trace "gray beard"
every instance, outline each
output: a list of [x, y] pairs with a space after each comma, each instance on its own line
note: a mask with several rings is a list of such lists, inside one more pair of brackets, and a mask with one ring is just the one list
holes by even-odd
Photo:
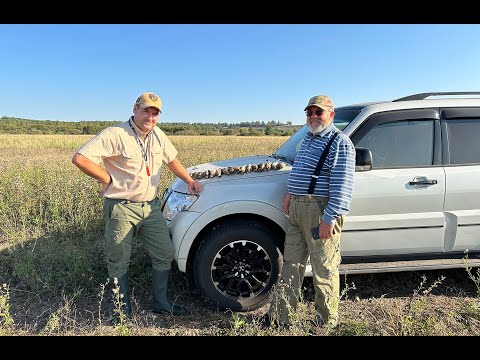
[[312, 134], [316, 135], [318, 134], [325, 129], [325, 126], [321, 124], [315, 127], [313, 125], [309, 124], [307, 124], [308, 129]]

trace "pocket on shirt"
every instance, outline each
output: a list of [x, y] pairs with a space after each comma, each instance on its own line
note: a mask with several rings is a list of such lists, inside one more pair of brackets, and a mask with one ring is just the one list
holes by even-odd
[[160, 150], [153, 150], [152, 152], [153, 162], [155, 165], [160, 166], [162, 165], [163, 161], [163, 152]]
[[142, 165], [143, 159], [141, 156], [140, 151], [138, 152], [139, 153], [126, 150], [123, 150], [121, 154], [124, 163], [127, 168], [137, 169]]

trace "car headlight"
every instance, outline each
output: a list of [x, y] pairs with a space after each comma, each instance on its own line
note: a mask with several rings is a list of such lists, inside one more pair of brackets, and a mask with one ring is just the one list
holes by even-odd
[[197, 199], [199, 195], [191, 194], [180, 193], [174, 191], [169, 195], [167, 199], [163, 210], [163, 214], [166, 220], [173, 220], [177, 214], [183, 211], [187, 211], [193, 204]]

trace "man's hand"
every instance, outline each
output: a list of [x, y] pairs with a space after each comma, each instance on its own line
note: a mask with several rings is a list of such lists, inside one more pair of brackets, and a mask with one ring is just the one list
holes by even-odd
[[321, 222], [319, 226], [319, 229], [320, 239], [325, 240], [326, 240], [333, 237], [334, 233], [333, 234], [334, 226], [333, 224], [331, 225], [327, 223], [323, 222]]
[[203, 187], [203, 184], [193, 179], [186, 170], [178, 159], [174, 159], [174, 160], [167, 164], [167, 166], [172, 173], [187, 183], [189, 193], [197, 193], [201, 191]]
[[102, 186], [101, 190], [99, 194], [100, 197], [103, 198], [105, 197], [105, 194], [109, 186], [111, 185], [112, 181], [111, 175], [109, 175], [109, 182], [107, 183], [103, 182], [99, 180], [98, 182], [102, 184]]
[[103, 198], [104, 198], [106, 190], [107, 190], [110, 185], [110, 183], [106, 184], [107, 183], [102, 183], [102, 188], [99, 194], [100, 197]]
[[188, 184], [188, 191], [191, 193], [198, 193], [202, 190], [203, 186], [203, 184], [195, 180], [195, 181], [192, 182]]

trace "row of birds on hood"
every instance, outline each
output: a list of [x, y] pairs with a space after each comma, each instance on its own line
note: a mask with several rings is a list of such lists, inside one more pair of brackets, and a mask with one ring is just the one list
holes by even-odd
[[241, 174], [253, 172], [261, 172], [273, 170], [278, 170], [282, 169], [287, 165], [283, 162], [279, 161], [272, 162], [268, 161], [257, 164], [251, 164], [239, 166], [232, 166], [223, 168], [219, 168], [212, 170], [208, 170], [197, 172], [191, 172], [190, 175], [193, 179], [212, 178], [216, 176], [221, 177], [222, 175]]

